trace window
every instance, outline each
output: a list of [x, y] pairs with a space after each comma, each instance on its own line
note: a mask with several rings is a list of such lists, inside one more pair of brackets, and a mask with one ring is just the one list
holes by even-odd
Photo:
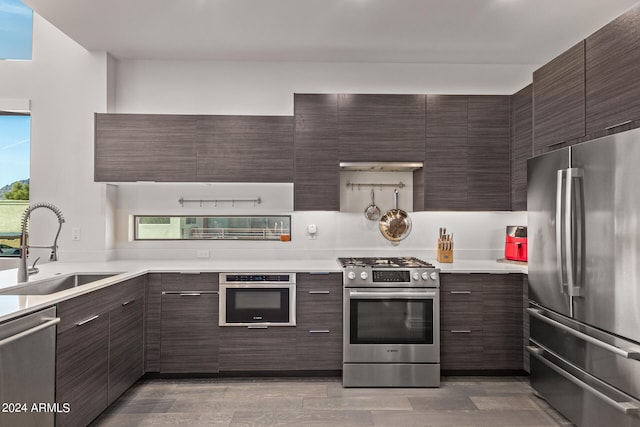
[[29, 182], [30, 134], [30, 118], [29, 114], [7, 113], [0, 112], [0, 257], [12, 257], [19, 256], [19, 241], [22, 216], [29, 203]]
[[272, 240], [290, 240], [290, 216], [134, 216], [134, 240]]
[[23, 60], [32, 60], [33, 21], [33, 13], [31, 9], [18, 0], [0, 0], [0, 59]]

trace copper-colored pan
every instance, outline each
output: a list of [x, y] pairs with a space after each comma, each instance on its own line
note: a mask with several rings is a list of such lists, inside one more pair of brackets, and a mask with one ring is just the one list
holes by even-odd
[[398, 208], [398, 190], [394, 190], [394, 208], [385, 213], [380, 220], [379, 228], [383, 236], [393, 244], [396, 245], [401, 241], [407, 237], [411, 230], [411, 220], [406, 212]]

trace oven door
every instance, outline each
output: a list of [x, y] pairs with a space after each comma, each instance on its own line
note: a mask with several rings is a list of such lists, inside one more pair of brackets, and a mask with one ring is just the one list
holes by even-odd
[[219, 313], [219, 326], [296, 326], [296, 316], [295, 285], [265, 284], [220, 284]]
[[435, 288], [356, 288], [346, 288], [344, 296], [344, 363], [439, 363], [440, 358], [439, 341], [439, 289]]

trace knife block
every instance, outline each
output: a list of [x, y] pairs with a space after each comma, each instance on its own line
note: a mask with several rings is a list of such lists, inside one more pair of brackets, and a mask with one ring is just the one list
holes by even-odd
[[[445, 242], [439, 239], [438, 238], [437, 253], [437, 261], [441, 263], [453, 263], [453, 242]], [[447, 247], [447, 249], [444, 248]]]

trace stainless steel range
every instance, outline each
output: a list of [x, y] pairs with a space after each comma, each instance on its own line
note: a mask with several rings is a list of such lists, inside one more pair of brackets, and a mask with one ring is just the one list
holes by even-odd
[[432, 265], [416, 258], [337, 258], [343, 269], [344, 298], [343, 387], [438, 387], [440, 383], [439, 288], [439, 270]]

